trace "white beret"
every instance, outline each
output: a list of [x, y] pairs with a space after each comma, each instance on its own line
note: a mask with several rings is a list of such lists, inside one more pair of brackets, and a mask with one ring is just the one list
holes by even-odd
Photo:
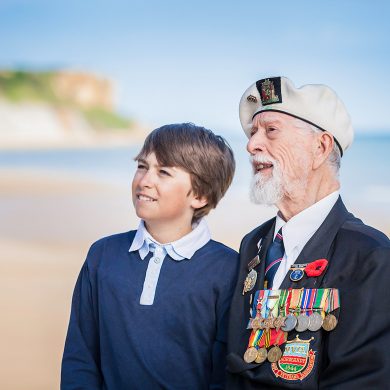
[[354, 132], [351, 123], [350, 117], [343, 103], [332, 89], [325, 85], [308, 84], [296, 89], [292, 82], [288, 78], [282, 77], [272, 77], [259, 80], [250, 86], [243, 95], [240, 101], [239, 112], [241, 124], [249, 139], [251, 133], [253, 117], [260, 112], [271, 111], [284, 113], [300, 119], [319, 128], [332, 134], [342, 154], [351, 145], [354, 136]]

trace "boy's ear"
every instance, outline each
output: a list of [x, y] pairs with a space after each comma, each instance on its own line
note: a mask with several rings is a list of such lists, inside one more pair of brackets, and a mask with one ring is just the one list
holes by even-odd
[[202, 196], [194, 196], [192, 200], [191, 205], [194, 209], [199, 209], [205, 206], [208, 202], [206, 197]]

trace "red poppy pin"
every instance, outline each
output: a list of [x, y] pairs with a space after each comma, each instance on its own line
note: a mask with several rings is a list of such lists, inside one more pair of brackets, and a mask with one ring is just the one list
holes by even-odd
[[325, 259], [319, 259], [310, 263], [306, 266], [304, 270], [307, 276], [310, 277], [317, 277], [321, 275], [324, 271], [328, 265], [328, 261]]

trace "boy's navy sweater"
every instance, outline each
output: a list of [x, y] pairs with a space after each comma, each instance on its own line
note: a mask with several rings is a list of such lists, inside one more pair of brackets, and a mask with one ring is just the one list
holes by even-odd
[[108, 389], [112, 390], [131, 389], [191, 389], [224, 388], [226, 331], [228, 312], [237, 274], [238, 256], [236, 252], [220, 243], [211, 240], [196, 252], [190, 260], [174, 261], [167, 254], [160, 273], [153, 305], [146, 306], [139, 303], [146, 271], [151, 253], [142, 261], [137, 251], [130, 253], [129, 249], [135, 235], [134, 231], [101, 239], [92, 245], [77, 281], [73, 297], [71, 315], [62, 364], [61, 389]]

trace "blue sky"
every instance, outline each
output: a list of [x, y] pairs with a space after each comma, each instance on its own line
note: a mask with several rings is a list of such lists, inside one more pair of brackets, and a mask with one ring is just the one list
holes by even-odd
[[116, 105], [121, 112], [128, 114], [151, 126], [174, 122], [189, 121], [209, 127], [221, 133], [241, 131], [238, 118], [238, 102], [245, 89], [256, 80], [268, 76], [284, 75], [290, 78], [297, 86], [308, 83], [326, 83], [336, 90], [350, 111], [355, 128], [362, 131], [381, 130], [390, 131], [389, 98], [390, 76], [390, 2], [386, 0], [365, 1], [361, 0], [301, 1], [187, 1], [72, 1], [36, 0], [32, 1], [0, 0], [0, 68], [23, 67], [36, 69], [67, 68], [93, 71], [106, 76], [114, 81]]

